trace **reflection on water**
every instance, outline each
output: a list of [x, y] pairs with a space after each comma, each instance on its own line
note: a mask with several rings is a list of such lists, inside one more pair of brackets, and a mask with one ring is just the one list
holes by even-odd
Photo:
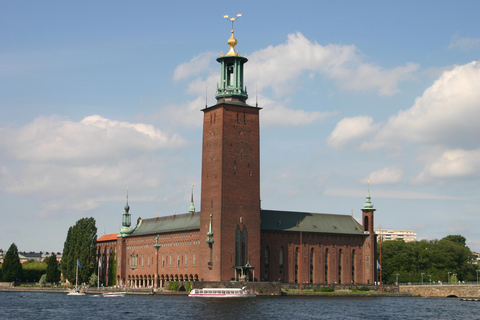
[[78, 296], [69, 296], [59, 293], [7, 292], [0, 292], [0, 319], [94, 319], [111, 320], [132, 319], [410, 319], [480, 319], [480, 302], [461, 301], [457, 299], [389, 297], [364, 297], [348, 298], [326, 297], [263, 297], [239, 299], [191, 298], [184, 296], [151, 296], [129, 295], [125, 297], [107, 298], [92, 295]]

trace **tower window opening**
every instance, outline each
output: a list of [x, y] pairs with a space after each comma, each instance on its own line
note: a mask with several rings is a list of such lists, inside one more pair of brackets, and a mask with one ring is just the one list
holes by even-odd
[[227, 67], [227, 86], [232, 86], [234, 77], [234, 71], [233, 64], [229, 64]]

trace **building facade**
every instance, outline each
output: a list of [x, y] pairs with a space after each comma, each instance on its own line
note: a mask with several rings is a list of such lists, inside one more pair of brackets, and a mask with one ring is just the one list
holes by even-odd
[[401, 240], [402, 240], [406, 242], [411, 242], [416, 241], [416, 233], [413, 232], [413, 230], [399, 229], [392, 229], [384, 228], [382, 229], [378, 228], [380, 229], [375, 229], [375, 234], [377, 234], [377, 241]]
[[101, 279], [105, 282], [113, 273], [117, 285], [162, 287], [166, 281], [279, 281], [293, 283], [374, 283], [376, 273], [376, 238], [373, 227], [375, 209], [371, 203], [369, 194], [362, 210], [362, 224], [358, 223], [351, 215], [278, 211], [260, 209], [260, 142], [259, 119], [261, 108], [246, 103], [248, 97], [244, 83], [244, 64], [249, 60], [235, 52], [236, 41], [233, 29], [229, 41], [230, 51], [217, 59], [221, 66], [221, 80], [216, 92], [217, 104], [204, 108], [202, 163], [201, 210], [197, 213], [193, 203], [193, 191], [189, 213], [138, 220], [136, 226], [132, 228], [128, 196], [120, 232], [114, 235], [105, 235], [97, 240], [98, 258], [106, 268], [102, 268]]

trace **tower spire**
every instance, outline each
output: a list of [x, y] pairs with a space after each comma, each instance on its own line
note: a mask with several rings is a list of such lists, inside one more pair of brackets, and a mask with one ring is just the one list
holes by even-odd
[[193, 189], [194, 185], [192, 182], [191, 187], [192, 187], [191, 198], [191, 202], [189, 210], [189, 213], [195, 213], [195, 209], [193, 195]]
[[373, 204], [371, 201], [370, 191], [369, 187], [370, 181], [368, 178], [368, 188], [366, 200], [364, 205], [364, 209], [368, 210], [372, 210], [375, 211]]
[[123, 237], [128, 235], [133, 232], [133, 229], [131, 227], [131, 216], [129, 213], [130, 207], [128, 203], [128, 186], [127, 188], [126, 203], [125, 208], [124, 206], [125, 211], [123, 215], [122, 222], [122, 229], [121, 227], [119, 236], [121, 236]]
[[235, 47], [238, 43], [234, 35], [233, 22], [237, 19], [242, 16], [242, 14], [238, 14], [235, 16], [224, 15], [224, 18], [228, 18], [232, 23], [231, 36], [227, 42], [230, 48], [227, 54], [217, 58], [217, 61], [221, 63], [221, 82], [217, 87], [217, 91], [215, 96], [218, 102], [235, 101], [243, 103], [248, 99], [246, 88], [244, 88], [243, 79], [243, 65], [249, 60], [244, 57], [240, 56], [238, 52], [235, 52]]

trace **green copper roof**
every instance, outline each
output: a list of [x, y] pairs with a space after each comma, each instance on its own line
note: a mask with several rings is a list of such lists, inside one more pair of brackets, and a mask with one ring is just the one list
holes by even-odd
[[362, 227], [351, 215], [343, 215], [316, 213], [295, 212], [287, 211], [261, 210], [261, 230], [290, 231], [299, 232], [301, 228], [303, 232], [355, 234], [363, 234]]
[[[269, 230], [300, 232], [300, 222], [304, 223], [301, 226], [303, 232], [328, 233], [353, 234], [363, 234], [362, 227], [351, 215], [344, 215], [285, 211], [267, 210], [261, 210], [261, 231]], [[129, 236], [134, 236], [149, 235], [200, 229], [200, 212], [195, 212], [169, 216], [146, 219], [142, 219], [139, 224]]]
[[131, 236], [147, 235], [154, 234], [173, 232], [185, 231], [190, 230], [199, 230], [200, 226], [200, 215], [199, 211], [194, 213], [190, 213], [168, 216], [146, 219], [142, 219], [141, 222], [133, 232]]
[[377, 209], [374, 209], [373, 202], [372, 204], [371, 199], [369, 191], [368, 190], [367, 198], [366, 196], [366, 201], [364, 205], [364, 210], [371, 210], [375, 211]]

